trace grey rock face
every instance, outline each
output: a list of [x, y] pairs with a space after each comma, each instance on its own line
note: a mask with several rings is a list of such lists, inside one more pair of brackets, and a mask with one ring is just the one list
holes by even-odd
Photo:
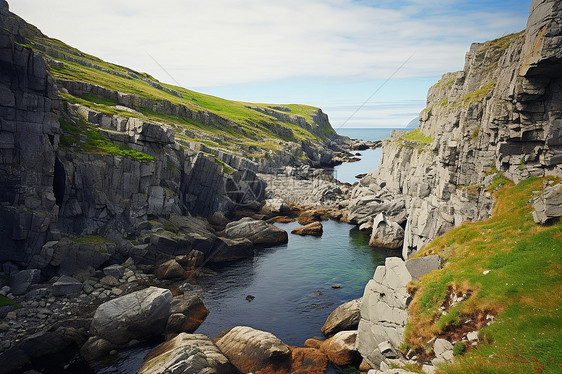
[[[562, 175], [562, 122], [559, 111], [561, 97], [559, 88], [562, 84], [559, 72], [562, 61], [560, 50], [562, 8], [559, 2], [552, 0], [543, 1], [535, 0], [532, 4], [526, 32], [505, 37], [506, 48], [500, 48], [498, 40], [472, 45], [466, 56], [464, 70], [445, 74], [440, 82], [429, 89], [427, 97], [427, 108], [420, 113], [420, 134], [427, 137], [427, 142], [403, 140], [404, 132], [393, 132], [391, 139], [384, 141], [382, 159], [378, 171], [370, 173], [354, 187], [349, 211], [352, 221], [362, 224], [381, 211], [379, 207], [398, 198], [404, 198], [404, 211], [407, 218], [402, 257], [407, 258], [433, 239], [468, 219], [474, 221], [490, 218], [493, 198], [486, 190], [493, 178], [490, 174], [497, 170], [516, 183], [531, 176]], [[400, 221], [389, 216], [390, 220]]]
[[369, 246], [374, 247], [391, 248], [389, 249], [402, 248], [404, 240], [404, 231], [401, 226], [397, 223], [386, 219], [383, 213], [380, 213], [374, 218], [372, 231], [369, 243]]
[[47, 66], [42, 57], [31, 49], [15, 43], [24, 31], [18, 20], [11, 17], [6, 3], [0, 10], [0, 21], [3, 26], [0, 30], [0, 60], [2, 64], [0, 71], [0, 221], [2, 244], [0, 248], [0, 262], [10, 260], [24, 263], [28, 262], [31, 255], [39, 253], [42, 246], [48, 239], [48, 232], [57, 220], [58, 210], [53, 189], [53, 177], [55, 173], [55, 152], [58, 141], [59, 123], [55, 120], [58, 109], [58, 100], [55, 86], [47, 71]]
[[440, 269], [441, 267], [441, 258], [437, 255], [431, 255], [423, 257], [413, 258], [406, 261], [406, 267], [413, 278], [419, 278], [433, 270]]
[[178, 373], [209, 374], [211, 373], [220, 374], [230, 374], [235, 372], [234, 368], [227, 358], [209, 338], [201, 334], [190, 334], [182, 333], [172, 339], [158, 346], [148, 354], [138, 374]]
[[99, 306], [92, 321], [91, 328], [92, 335], [106, 340], [115, 345], [122, 345], [133, 339], [142, 339], [163, 333], [169, 316], [172, 299], [172, 295], [169, 290], [152, 287], [146, 289], [128, 294], [105, 303]]
[[357, 341], [357, 349], [372, 367], [377, 367], [384, 358], [378, 344], [389, 342], [394, 347], [399, 347], [403, 339], [404, 329], [408, 316], [407, 307], [411, 298], [406, 289], [406, 284], [412, 279], [403, 260], [393, 257], [386, 259], [385, 266], [378, 266], [373, 277], [366, 286], [361, 305], [361, 319], [359, 323]]
[[29, 288], [33, 284], [39, 283], [40, 277], [40, 270], [36, 269], [30, 269], [28, 270], [23, 270], [11, 275], [10, 279], [9, 284], [11, 291], [14, 295], [21, 295], [25, 293]]
[[347, 330], [356, 330], [361, 317], [360, 315], [361, 299], [356, 299], [345, 303], [336, 308], [329, 316], [321, 329], [322, 333], [326, 336], [329, 337], [340, 331]]
[[52, 292], [54, 296], [72, 296], [77, 295], [81, 292], [83, 287], [82, 283], [75, 279], [69, 276], [63, 275], [53, 284]]
[[436, 339], [434, 345], [434, 349], [435, 357], [432, 361], [433, 365], [448, 361], [452, 361], [453, 357], [453, 345], [448, 341], [444, 339]]
[[538, 223], [543, 224], [554, 218], [561, 217], [562, 215], [562, 182], [553, 186], [546, 187], [543, 192], [533, 199], [533, 217], [535, 222]]

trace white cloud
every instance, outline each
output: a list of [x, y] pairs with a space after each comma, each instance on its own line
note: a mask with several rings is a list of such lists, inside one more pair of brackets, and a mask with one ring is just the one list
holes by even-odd
[[297, 102], [320, 106], [328, 113], [334, 127], [341, 126], [364, 100], [409, 57], [414, 56], [372, 100], [385, 102], [365, 106], [345, 127], [402, 127], [424, 107], [427, 88], [444, 72], [462, 69], [465, 55], [471, 42], [480, 42], [523, 29], [531, 0], [490, 0], [474, 2], [466, 0], [232, 0], [118, 0], [11, 0], [11, 10], [39, 28], [45, 33], [79, 49], [108, 61], [146, 72], [165, 82], [174, 83], [147, 54], [152, 55], [182, 86], [238, 100], [286, 103]]
[[148, 52], [182, 84], [189, 87], [221, 85], [272, 80], [295, 76], [353, 76], [365, 79], [385, 79], [414, 52], [414, 57], [400, 73], [400, 77], [428, 76], [462, 68], [463, 57], [470, 40], [484, 40], [523, 28], [522, 17], [508, 13], [500, 18], [495, 14], [480, 13], [419, 16], [426, 10], [445, 5], [443, 1], [411, 1], [403, 8], [378, 8], [350, 0], [295, 0], [275, 1], [253, 0], [163, 1], [133, 0], [87, 2], [74, 0], [14, 0], [11, 9], [50, 35], [106, 60], [152, 73], [159, 78], [170, 81], [144, 51]]

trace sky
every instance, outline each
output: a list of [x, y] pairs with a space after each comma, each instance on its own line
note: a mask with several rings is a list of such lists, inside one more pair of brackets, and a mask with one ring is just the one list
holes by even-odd
[[300, 103], [319, 107], [328, 114], [333, 128], [382, 127], [403, 127], [424, 108], [428, 88], [446, 72], [461, 70], [464, 64], [464, 57], [472, 42], [482, 42], [525, 29], [531, 0], [202, 0], [9, 0], [10, 10], [36, 26], [45, 34], [104, 60], [150, 74], [161, 81], [233, 100], [281, 104]]

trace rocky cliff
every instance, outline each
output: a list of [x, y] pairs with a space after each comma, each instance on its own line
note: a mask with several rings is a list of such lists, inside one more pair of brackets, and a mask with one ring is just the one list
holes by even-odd
[[52, 246], [43, 248], [46, 242], [57, 241], [66, 236], [100, 235], [123, 244], [116, 247], [130, 247], [123, 239], [137, 236], [139, 224], [151, 220], [164, 220], [173, 215], [209, 216], [218, 211], [228, 212], [238, 205], [252, 204], [263, 198], [263, 183], [255, 176], [257, 171], [271, 171], [281, 165], [305, 165], [320, 166], [331, 162], [331, 148], [340, 149], [334, 141], [339, 139], [321, 109], [298, 105], [277, 106], [234, 102], [159, 83], [149, 75], [105, 62], [44, 35], [36, 28], [10, 12], [6, 1], [0, 0], [0, 232], [3, 244], [0, 248], [0, 262], [12, 261], [20, 267], [45, 262], [41, 259]]
[[354, 189], [349, 209], [351, 221], [368, 227], [377, 213], [382, 212], [406, 229], [402, 254], [407, 258], [433, 239], [466, 220], [479, 220], [489, 217], [492, 205], [492, 191], [505, 177], [517, 182], [530, 176], [562, 175], [562, 77], [560, 40], [562, 36], [561, 14], [562, 4], [556, 1], [533, 1], [526, 31], [483, 43], [474, 43], [467, 54], [464, 70], [445, 74], [439, 82], [430, 88], [427, 97], [427, 107], [420, 114], [420, 128], [410, 132], [395, 131], [390, 139], [384, 142], [381, 164], [378, 170], [370, 172]]

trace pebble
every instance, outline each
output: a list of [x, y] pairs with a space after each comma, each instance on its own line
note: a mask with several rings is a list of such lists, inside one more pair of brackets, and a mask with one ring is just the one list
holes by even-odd
[[8, 313], [7, 312], [6, 319], [12, 320], [15, 320], [17, 317], [16, 312], [13, 311]]

